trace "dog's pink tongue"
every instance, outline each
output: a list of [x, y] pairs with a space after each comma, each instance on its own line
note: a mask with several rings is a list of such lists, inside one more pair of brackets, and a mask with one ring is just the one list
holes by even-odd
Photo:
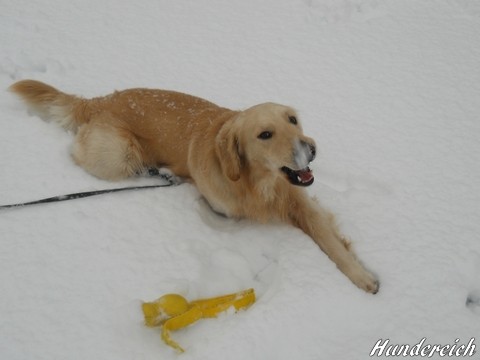
[[308, 168], [305, 169], [300, 171], [298, 171], [298, 175], [303, 183], [306, 183], [312, 180], [314, 176], [313, 175], [312, 171]]

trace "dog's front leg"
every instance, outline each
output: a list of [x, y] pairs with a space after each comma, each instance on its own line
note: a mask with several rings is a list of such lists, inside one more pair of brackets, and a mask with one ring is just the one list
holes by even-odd
[[354, 284], [367, 292], [374, 294], [378, 292], [379, 284], [375, 277], [362, 266], [349, 247], [349, 243], [339, 234], [332, 214], [323, 209], [312, 200], [302, 193], [298, 192], [294, 197], [295, 201], [291, 202], [292, 206], [290, 214], [290, 218], [294, 225], [300, 228], [314, 240], [319, 246], [337, 266]]

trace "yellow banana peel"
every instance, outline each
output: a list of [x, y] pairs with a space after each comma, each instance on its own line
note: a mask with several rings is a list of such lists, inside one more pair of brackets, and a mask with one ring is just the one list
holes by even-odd
[[184, 349], [170, 337], [170, 331], [183, 328], [203, 318], [212, 318], [232, 307], [237, 311], [242, 309], [246, 309], [255, 302], [255, 296], [254, 289], [249, 289], [237, 293], [211, 298], [198, 300], [189, 302], [183, 297], [177, 294], [167, 294], [152, 302], [146, 302], [142, 304], [142, 308], [145, 320], [145, 325], [151, 327], [163, 325], [161, 335], [162, 340], [168, 345], [180, 352], [184, 352]]

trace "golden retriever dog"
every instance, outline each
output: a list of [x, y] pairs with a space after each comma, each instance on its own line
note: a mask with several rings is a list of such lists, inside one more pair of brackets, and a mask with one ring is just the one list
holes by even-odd
[[296, 226], [310, 236], [338, 267], [356, 286], [370, 293], [377, 293], [379, 285], [376, 278], [361, 265], [344, 237], [340, 235], [332, 215], [307, 196], [303, 187], [312, 184], [314, 177], [308, 165], [316, 156], [315, 141], [304, 135], [298, 116], [292, 108], [272, 103], [264, 103], [239, 112], [227, 109], [200, 98], [177, 92], [148, 89], [134, 89], [119, 91], [104, 97], [85, 99], [64, 93], [46, 84], [31, 80], [23, 80], [12, 85], [11, 90], [20, 96], [34, 112], [44, 119], [53, 121], [75, 134], [72, 156], [75, 162], [90, 173], [102, 179], [115, 180], [138, 175], [147, 172], [158, 174], [154, 169], [168, 169], [174, 176], [187, 179], [195, 184], [200, 192], [215, 211], [236, 218], [246, 218], [262, 222], [276, 219]]

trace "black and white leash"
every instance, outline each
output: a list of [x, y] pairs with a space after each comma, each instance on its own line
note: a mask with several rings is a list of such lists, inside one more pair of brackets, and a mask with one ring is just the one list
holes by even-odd
[[117, 188], [83, 192], [74, 193], [63, 195], [51, 197], [34, 201], [14, 204], [4, 205], [0, 205], [0, 209], [16, 208], [39, 204], [43, 204], [48, 203], [64, 201], [78, 199], [93, 196], [104, 194], [126, 191], [133, 190], [150, 189], [175, 185], [174, 181], [169, 183], [156, 185], [138, 186]]
[[117, 188], [92, 191], [82, 192], [75, 193], [51, 197], [34, 201], [5, 205], [0, 205], [0, 210], [5, 209], [23, 207], [33, 205], [64, 201], [78, 199], [87, 197], [124, 191], [148, 189], [173, 186], [182, 183], [182, 179], [177, 177], [168, 169], [154, 168], [148, 167], [144, 172], [140, 172], [136, 175], [145, 175], [166, 181], [166, 183], [157, 185], [136, 186]]

